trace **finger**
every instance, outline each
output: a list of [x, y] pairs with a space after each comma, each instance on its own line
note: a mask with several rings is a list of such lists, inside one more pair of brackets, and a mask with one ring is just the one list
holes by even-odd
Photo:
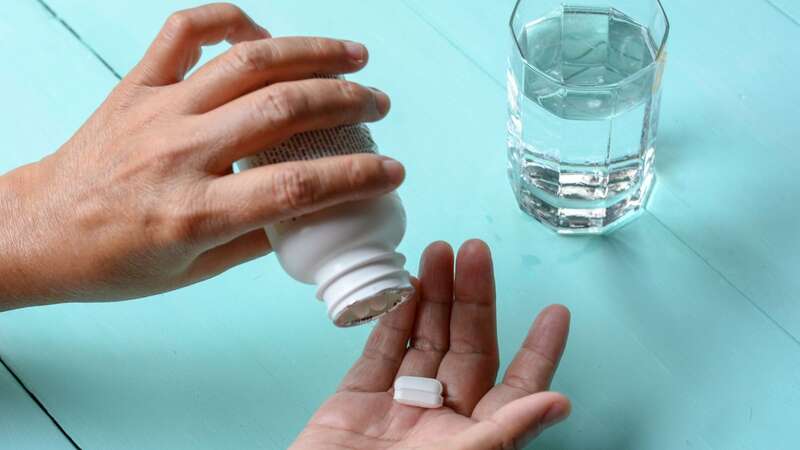
[[452, 249], [446, 242], [437, 242], [430, 245], [423, 254], [420, 265], [420, 279], [417, 288], [419, 295], [419, 302], [417, 306], [417, 316], [409, 347], [397, 376], [405, 375], [427, 377], [436, 377], [439, 366], [449, 347], [449, 335], [450, 313], [453, 297], [453, 274], [454, 258]]
[[450, 321], [450, 342], [449, 349], [442, 361], [437, 378], [445, 385], [446, 393], [445, 404], [460, 414], [469, 416], [477, 403], [494, 384], [499, 362], [496, 331], [494, 280], [490, 250], [483, 241], [474, 240], [464, 243], [457, 256], [454, 289], [454, 299]]
[[233, 43], [268, 38], [269, 33], [250, 19], [241, 9], [229, 3], [216, 3], [176, 12], [170, 16], [140, 62], [132, 71], [130, 77], [135, 83], [151, 86], [161, 86], [175, 83], [183, 79], [187, 71], [193, 67], [200, 58], [202, 46], [217, 43], [223, 40]]
[[243, 95], [272, 83], [309, 78], [317, 74], [340, 74], [353, 72], [364, 66], [367, 60], [367, 50], [363, 45], [353, 42], [322, 38], [300, 37], [286, 37], [280, 38], [242, 42], [235, 45], [227, 51], [201, 67], [181, 85], [181, 91], [195, 113], [209, 111]]
[[187, 283], [193, 283], [213, 277], [235, 266], [267, 254], [271, 249], [269, 241], [263, 229], [257, 229], [211, 249], [203, 253], [196, 258], [186, 272]]
[[194, 230], [203, 237], [226, 236], [232, 233], [237, 235], [282, 220], [300, 216], [342, 203], [376, 197], [394, 190], [404, 179], [404, 167], [398, 162], [381, 156], [369, 154], [358, 154], [262, 166], [212, 180], [207, 190], [208, 200], [215, 212], [206, 216], [215, 218]]
[[548, 390], [552, 379], [564, 350], [569, 330], [570, 314], [568, 309], [561, 305], [551, 305], [543, 310], [537, 317], [522, 346], [507, 370], [503, 379], [502, 383], [492, 388], [480, 402], [473, 413], [473, 418], [480, 420], [485, 419], [505, 405], [517, 399], [534, 393]]
[[278, 83], [243, 96], [201, 116], [201, 127], [207, 130], [219, 144], [215, 151], [208, 154], [209, 161], [208, 166], [215, 174], [220, 169], [247, 155], [272, 147], [298, 133], [313, 130], [333, 128], [338, 126], [379, 120], [387, 114], [390, 106], [388, 95], [345, 80], [327, 79], [309, 79], [299, 81]]
[[447, 443], [447, 448], [456, 448], [466, 450], [481, 450], [491, 448], [516, 449], [522, 449], [545, 429], [565, 419], [569, 415], [571, 408], [569, 400], [561, 394], [550, 392], [542, 392], [515, 400], [492, 414], [488, 420], [482, 421], [468, 429]]
[[337, 391], [378, 392], [387, 391], [392, 385], [405, 353], [415, 318], [417, 301], [416, 297], [403, 304], [394, 311], [381, 318], [370, 336], [360, 357], [346, 375]]

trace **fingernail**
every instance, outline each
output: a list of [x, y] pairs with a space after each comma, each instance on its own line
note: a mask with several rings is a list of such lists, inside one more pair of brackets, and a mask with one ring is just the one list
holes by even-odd
[[386, 178], [392, 186], [396, 186], [400, 184], [404, 179], [405, 173], [403, 165], [399, 162], [393, 159], [389, 158], [384, 158], [382, 165]]
[[382, 116], [388, 113], [391, 105], [390, 99], [388, 95], [382, 91], [374, 87], [368, 87], [375, 94], [376, 106], [379, 113]]
[[557, 423], [563, 420], [567, 417], [568, 413], [568, 409], [563, 403], [559, 402], [552, 405], [543, 418], [542, 421], [543, 426], [548, 427]]
[[364, 45], [351, 41], [344, 41], [343, 43], [348, 54], [356, 63], [361, 64], [365, 61], [366, 57], [366, 49]]

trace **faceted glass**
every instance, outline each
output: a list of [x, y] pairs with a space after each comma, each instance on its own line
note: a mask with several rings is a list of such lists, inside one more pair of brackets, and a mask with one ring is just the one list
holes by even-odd
[[560, 233], [603, 233], [625, 223], [642, 210], [653, 182], [653, 171], [662, 75], [666, 59], [665, 45], [670, 25], [659, 0], [576, 0], [575, 4], [544, 0], [518, 0], [510, 21], [513, 42], [508, 71], [508, 95], [509, 111], [508, 136], [509, 178], [521, 209]]

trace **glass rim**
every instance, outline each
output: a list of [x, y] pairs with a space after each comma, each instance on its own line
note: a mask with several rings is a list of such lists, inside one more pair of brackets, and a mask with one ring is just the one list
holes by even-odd
[[576, 85], [557, 79], [528, 62], [524, 56], [514, 29], [514, 19], [520, 4], [524, 1], [537, 1], [535, 0], [516, 0], [508, 23], [508, 27], [513, 41], [515, 50], [520, 58], [526, 66], [553, 83], [575, 90], [588, 91], [600, 90], [617, 87], [627, 83], [631, 80], [637, 78], [658, 64], [662, 63], [667, 40], [670, 30], [670, 26], [669, 19], [663, 6], [660, 0], [651, 0], [656, 2], [665, 22], [665, 30], [654, 59], [651, 63], [624, 78], [614, 83], [605, 84], [596, 86]]

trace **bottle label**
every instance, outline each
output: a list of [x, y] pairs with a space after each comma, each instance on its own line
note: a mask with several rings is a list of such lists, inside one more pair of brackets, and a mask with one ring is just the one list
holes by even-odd
[[366, 125], [357, 124], [322, 130], [316, 130], [297, 134], [281, 144], [244, 159], [243, 169], [291, 161], [311, 160], [325, 157], [361, 153], [377, 153], [377, 148]]
[[[321, 130], [316, 130], [297, 134], [276, 146], [249, 157], [240, 160], [238, 164], [242, 170], [266, 165], [292, 161], [310, 160], [333, 156], [362, 153], [377, 153], [377, 147], [367, 126], [363, 124], [356, 124]], [[335, 75], [317, 74], [315, 78], [344, 79], [344, 77]]]

